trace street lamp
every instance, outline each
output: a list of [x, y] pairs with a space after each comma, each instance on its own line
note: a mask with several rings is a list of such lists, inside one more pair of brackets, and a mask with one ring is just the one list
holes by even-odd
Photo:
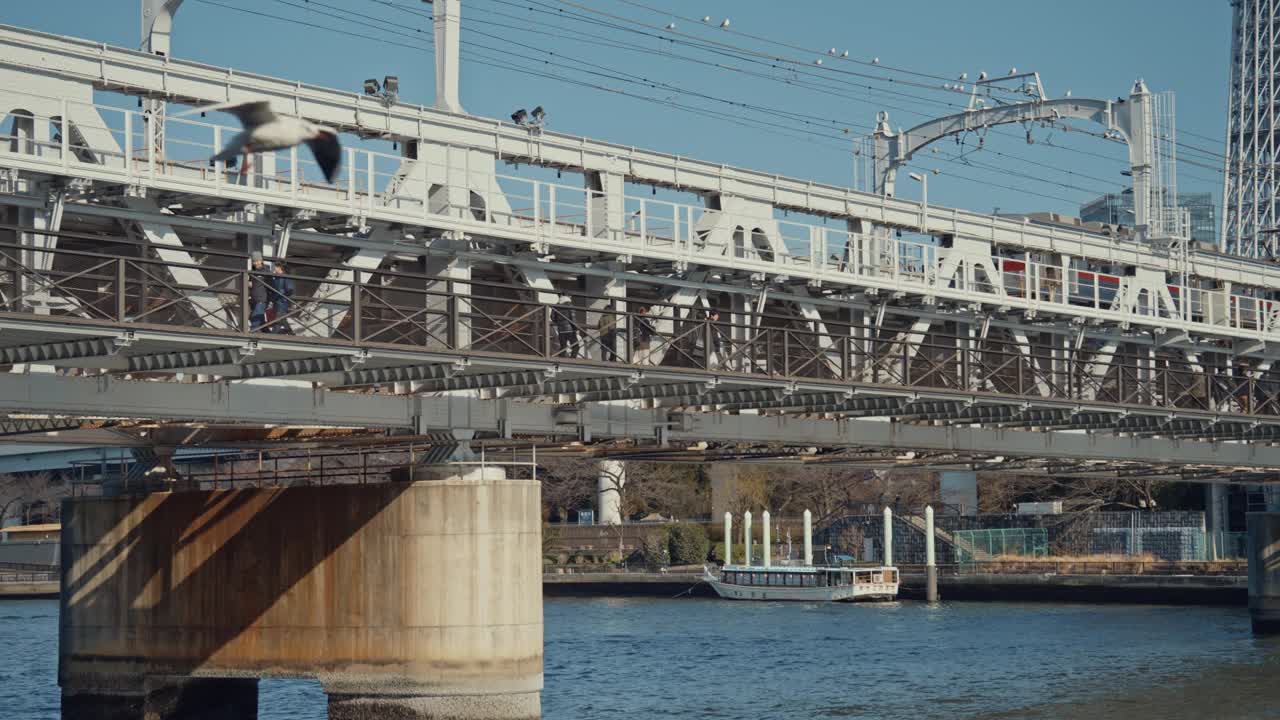
[[922, 187], [921, 214], [921, 233], [928, 234], [928, 173], [908, 173], [911, 179], [921, 183]]

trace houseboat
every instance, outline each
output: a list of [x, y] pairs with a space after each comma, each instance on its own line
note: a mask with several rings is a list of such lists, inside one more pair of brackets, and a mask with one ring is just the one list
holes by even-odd
[[730, 513], [725, 513], [726, 562], [717, 577], [710, 569], [704, 568], [704, 580], [723, 598], [737, 600], [824, 602], [895, 599], [898, 593], [899, 577], [897, 568], [887, 565], [871, 567], [815, 566], [812, 562], [812, 537], [811, 514], [807, 509], [804, 513], [804, 560], [802, 564], [773, 565], [771, 561], [770, 520], [768, 511], [763, 512], [763, 556], [761, 565], [752, 564], [751, 513], [744, 513], [744, 528], [745, 564], [732, 565], [732, 519]]

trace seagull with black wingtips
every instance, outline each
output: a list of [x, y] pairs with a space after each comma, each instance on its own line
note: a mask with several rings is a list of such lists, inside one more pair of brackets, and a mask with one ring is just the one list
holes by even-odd
[[222, 150], [211, 158], [211, 162], [232, 162], [242, 153], [245, 157], [245, 164], [240, 168], [243, 173], [250, 154], [288, 148], [304, 143], [309, 146], [327, 181], [332, 183], [341, 163], [342, 153], [337, 131], [299, 118], [275, 113], [267, 101], [231, 102], [196, 108], [180, 114], [184, 115], [198, 112], [223, 111], [236, 115], [245, 130], [232, 137]]

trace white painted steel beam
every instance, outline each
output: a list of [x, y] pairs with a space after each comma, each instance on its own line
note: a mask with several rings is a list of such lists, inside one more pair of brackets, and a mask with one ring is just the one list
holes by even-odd
[[[184, 289], [183, 296], [191, 305], [198, 322], [209, 327], [220, 329], [229, 329], [233, 327], [218, 294], [203, 289], [209, 285], [190, 252], [186, 250], [182, 239], [171, 226], [144, 222], [137, 225], [138, 230], [155, 251], [159, 258], [165, 261], [175, 284]], [[153, 199], [144, 197], [126, 197], [128, 207], [152, 214], [167, 214]], [[221, 289], [226, 293], [234, 292], [237, 288], [229, 286]]]
[[[329, 392], [307, 388], [228, 384], [182, 384], [36, 375], [0, 375], [0, 412], [65, 416], [354, 427], [416, 428], [419, 432], [465, 430], [519, 434], [574, 434], [584, 429], [594, 438], [656, 439], [669, 420], [665, 411], [596, 404], [567, 412], [555, 406], [508, 400], [481, 400], [462, 396], [417, 397]], [[1280, 448], [1242, 442], [1201, 442], [1160, 438], [918, 425], [866, 420], [835, 421], [749, 415], [692, 414], [678, 416], [678, 422], [665, 431], [673, 442], [783, 443], [807, 447], [870, 447], [900, 450], [1105, 460], [1157, 459], [1161, 462], [1247, 468], [1280, 468]]]
[[[140, 94], [164, 94], [176, 101], [196, 104], [268, 98], [308, 119], [337, 127], [405, 138], [425, 138], [451, 146], [471, 148], [501, 158], [624, 175], [635, 180], [685, 188], [694, 192], [720, 193], [819, 214], [864, 219], [875, 224], [918, 229], [920, 216], [918, 204], [791, 178], [551, 132], [531, 134], [527, 129], [488, 119], [457, 115], [405, 104], [384, 107], [378, 99], [263, 76], [145, 54], [85, 40], [35, 32], [11, 26], [0, 26], [0, 56], [18, 68], [40, 68], [47, 76]], [[1030, 251], [1059, 253], [1123, 265], [1152, 267], [1176, 274], [1179, 259], [1160, 255], [1138, 243], [1118, 243], [1110, 237], [961, 210], [938, 209], [930, 216], [930, 233], [985, 239], [996, 245], [1020, 246]], [[1202, 254], [1195, 257], [1199, 275], [1221, 281], [1280, 287], [1280, 268], [1225, 255]]]

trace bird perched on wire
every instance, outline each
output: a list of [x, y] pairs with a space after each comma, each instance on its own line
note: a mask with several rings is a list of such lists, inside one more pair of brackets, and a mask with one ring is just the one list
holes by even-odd
[[182, 113], [184, 115], [198, 112], [223, 111], [236, 115], [245, 130], [232, 137], [222, 150], [211, 158], [211, 162], [221, 161], [233, 164], [239, 154], [243, 154], [247, 163], [249, 154], [287, 148], [306, 143], [310, 148], [327, 181], [332, 182], [341, 163], [342, 154], [337, 131], [299, 118], [278, 114], [272, 111], [268, 101], [222, 103], [198, 108]]

